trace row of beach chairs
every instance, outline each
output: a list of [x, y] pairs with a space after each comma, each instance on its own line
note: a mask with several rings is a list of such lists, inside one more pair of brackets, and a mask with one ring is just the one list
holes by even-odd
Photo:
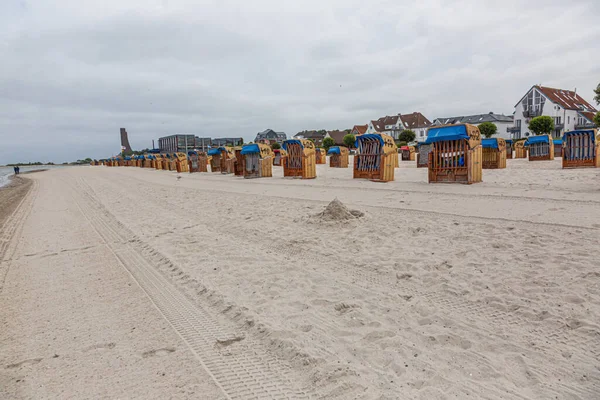
[[[564, 168], [591, 167], [600, 167], [600, 153], [599, 138], [595, 129], [567, 132], [560, 144], [547, 135], [529, 137], [526, 141], [511, 142], [500, 138], [482, 139], [478, 127], [468, 124], [435, 127], [429, 129], [427, 141], [416, 149], [410, 146], [403, 147], [399, 150], [403, 160], [417, 160], [417, 167], [428, 167], [428, 182], [476, 183], [482, 181], [482, 170], [506, 168], [506, 158], [526, 158], [528, 153], [530, 161], [555, 159], [555, 147], [559, 145]], [[92, 162], [92, 165], [127, 166], [170, 170], [180, 172], [207, 172], [210, 164], [212, 172], [242, 176], [246, 178], [272, 177], [272, 166], [283, 166], [283, 177], [296, 177], [306, 179], [316, 178], [316, 164], [325, 164], [329, 155], [331, 168], [345, 168], [349, 167], [349, 149], [335, 145], [326, 152], [322, 149], [317, 149], [312, 141], [301, 139], [292, 139], [284, 142], [282, 149], [276, 150], [265, 144], [248, 144], [241, 147], [221, 147], [211, 149], [207, 152], [191, 151], [187, 153], [152, 153], [131, 157], [116, 157]], [[395, 169], [399, 166], [399, 151], [392, 137], [383, 133], [357, 135], [355, 144], [356, 150], [353, 168], [353, 178], [384, 182], [393, 181]]]

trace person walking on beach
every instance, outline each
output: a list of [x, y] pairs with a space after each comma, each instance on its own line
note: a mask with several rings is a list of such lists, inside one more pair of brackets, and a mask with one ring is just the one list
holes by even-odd
[[18, 173], [18, 167], [16, 166], [13, 167], [14, 171], [14, 174], [17, 175]]
[[16, 166], [16, 173], [17, 175], [20, 174], [20, 167], [18, 166]]

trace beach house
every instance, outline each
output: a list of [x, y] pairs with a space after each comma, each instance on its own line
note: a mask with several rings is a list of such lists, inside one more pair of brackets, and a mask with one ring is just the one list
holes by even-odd
[[427, 119], [422, 113], [418, 112], [414, 112], [410, 114], [405, 114], [399, 115], [404, 129], [410, 129], [415, 133], [417, 142], [424, 142], [427, 138], [427, 129], [432, 126], [432, 122]]
[[513, 116], [509, 116], [502, 114], [496, 114], [492, 112], [485, 114], [476, 114], [472, 115], [438, 118], [433, 121], [433, 125], [438, 126], [456, 124], [469, 124], [477, 126], [485, 122], [490, 122], [497, 126], [497, 134], [493, 137], [497, 138], [510, 139], [512, 138], [509, 128], [513, 125]]
[[578, 129], [577, 126], [584, 126], [592, 123], [591, 119], [597, 111], [594, 107], [574, 91], [546, 87], [539, 85], [535, 85], [529, 89], [525, 95], [515, 104], [514, 120], [514, 124], [507, 129], [511, 134], [513, 139], [525, 138], [533, 134], [529, 130], [528, 125], [532, 118], [539, 116], [549, 116], [553, 118], [555, 126], [555, 130], [551, 133], [554, 138], [560, 138], [564, 132]]
[[369, 126], [368, 124], [364, 125], [354, 125], [350, 133], [354, 135], [358, 135], [366, 133]]
[[390, 136], [395, 139], [398, 139], [400, 132], [404, 129], [400, 119], [400, 114], [393, 116], [388, 116], [382, 117], [376, 120], [371, 120], [368, 125], [366, 133], [383, 133]]
[[293, 138], [300, 139], [305, 139], [313, 141], [317, 147], [323, 146], [322, 145], [323, 140], [325, 137], [329, 137], [327, 131], [323, 130], [306, 130], [298, 133]]
[[327, 132], [327, 136], [332, 138], [337, 146], [339, 146], [344, 145], [343, 141], [344, 135], [345, 137], [348, 133], [347, 131], [333, 130]]
[[399, 136], [404, 130], [409, 129], [415, 132], [417, 141], [425, 141], [427, 129], [433, 124], [420, 112], [414, 112], [409, 114], [400, 114], [393, 116], [388, 116], [382, 117], [376, 120], [371, 120], [368, 125], [366, 133], [383, 133], [390, 136], [396, 140], [400, 137]]
[[277, 132], [271, 129], [265, 129], [267, 130], [257, 133], [254, 142], [258, 143], [262, 141], [268, 140], [269, 144], [276, 143], [282, 144], [287, 139], [287, 135], [283, 132]]
[[575, 129], [578, 130], [588, 129], [592, 129], [596, 128], [596, 124], [594, 122], [594, 117], [595, 113], [590, 111], [579, 111], [578, 114], [577, 118], [577, 122], [575, 125]]

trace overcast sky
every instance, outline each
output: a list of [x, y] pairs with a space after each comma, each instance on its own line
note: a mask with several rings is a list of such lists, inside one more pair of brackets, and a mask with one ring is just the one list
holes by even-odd
[[251, 141], [257, 132], [269, 128], [292, 135], [303, 129], [344, 129], [386, 115], [419, 111], [429, 118], [490, 112], [512, 114], [514, 105], [534, 83], [574, 90], [592, 103], [594, 87], [600, 82], [600, 9], [596, 0], [571, 2], [550, 0], [510, 1], [289, 0], [208, 1], [194, 0], [0, 0], [0, 163], [38, 160], [59, 162], [87, 157], [100, 158], [115, 154], [120, 150], [119, 127], [127, 127], [133, 149], [150, 148], [152, 139], [179, 132], [215, 137], [240, 136]]

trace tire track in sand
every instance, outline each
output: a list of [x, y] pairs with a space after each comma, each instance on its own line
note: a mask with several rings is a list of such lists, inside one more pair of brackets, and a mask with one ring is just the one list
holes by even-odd
[[31, 186], [16, 208], [0, 229], [0, 293], [2, 292], [6, 279], [12, 263], [12, 258], [15, 254], [18, 243], [15, 238], [19, 236], [22, 230], [23, 223], [30, 212], [32, 208], [38, 192], [38, 183], [33, 180]]
[[[286, 368], [275, 359], [253, 343], [251, 338], [246, 338], [233, 328], [225, 327], [208, 309], [196, 306], [166, 278], [158, 272], [159, 266], [167, 260], [154, 249], [151, 253], [143, 251], [147, 246], [128, 229], [118, 222], [84, 187], [83, 181], [73, 192], [75, 202], [82, 213], [115, 256], [148, 296], [160, 312], [187, 344], [216, 383], [230, 399], [303, 399], [312, 397], [307, 393], [294, 388], [292, 383], [285, 375]], [[244, 346], [234, 346], [243, 342]]]

